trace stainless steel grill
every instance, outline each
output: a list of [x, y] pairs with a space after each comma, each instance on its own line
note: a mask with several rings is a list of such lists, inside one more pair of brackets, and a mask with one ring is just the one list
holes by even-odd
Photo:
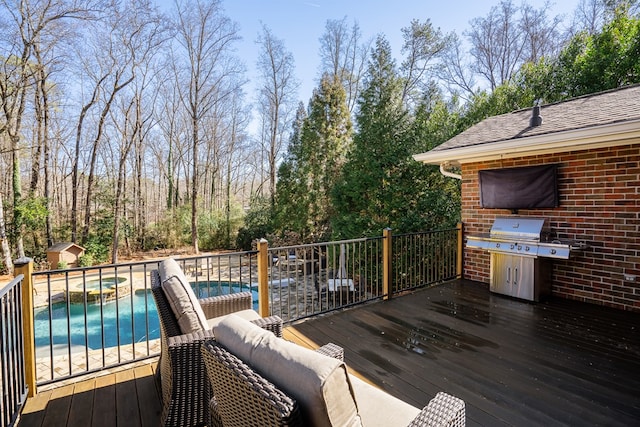
[[587, 248], [584, 242], [558, 240], [551, 231], [545, 218], [509, 216], [496, 218], [489, 232], [485, 234], [467, 236], [466, 246], [470, 248], [477, 248], [489, 251], [491, 255], [491, 270], [490, 285], [493, 292], [504, 294], [524, 299], [538, 301], [544, 296], [551, 292], [551, 275], [552, 267], [549, 262], [552, 259], [569, 259], [573, 252]]
[[583, 250], [587, 245], [583, 242], [556, 239], [548, 227], [547, 220], [543, 218], [523, 217], [498, 217], [494, 222], [489, 233], [467, 237], [467, 247], [484, 249], [489, 251], [526, 256], [564, 259], [568, 259], [574, 251]]

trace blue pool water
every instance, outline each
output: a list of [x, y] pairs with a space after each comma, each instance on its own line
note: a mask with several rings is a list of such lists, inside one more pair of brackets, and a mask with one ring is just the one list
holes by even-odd
[[[129, 344], [133, 341], [138, 342], [159, 338], [160, 329], [156, 306], [150, 291], [126, 296], [114, 301], [101, 304], [87, 304], [85, 317], [85, 304], [69, 304], [70, 316], [67, 316], [67, 302], [53, 303], [51, 314], [51, 327], [49, 327], [50, 317], [48, 307], [36, 309], [34, 322], [36, 347], [45, 348], [51, 344], [56, 345], [71, 345], [86, 346], [90, 349], [97, 349]], [[249, 289], [245, 284], [241, 290], [239, 284], [222, 283], [219, 287], [217, 282], [211, 286], [206, 283], [199, 283], [198, 298], [245, 291]], [[258, 293], [256, 288], [252, 289], [254, 309], [258, 308]]]

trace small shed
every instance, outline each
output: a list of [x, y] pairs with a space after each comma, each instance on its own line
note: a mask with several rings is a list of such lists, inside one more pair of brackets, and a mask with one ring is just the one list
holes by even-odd
[[67, 267], [77, 267], [79, 264], [79, 259], [85, 252], [86, 249], [74, 243], [68, 242], [61, 242], [54, 245], [47, 249], [47, 261], [52, 269], [57, 269], [61, 262], [66, 264]]

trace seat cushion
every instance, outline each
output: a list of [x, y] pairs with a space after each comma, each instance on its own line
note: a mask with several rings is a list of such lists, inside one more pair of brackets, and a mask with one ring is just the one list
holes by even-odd
[[[218, 326], [220, 322], [228, 316], [231, 315], [240, 317], [246, 320], [251, 321], [256, 320], [261, 318], [259, 314], [255, 310], [251, 309], [245, 309], [247, 310], [242, 310], [234, 312], [232, 314], [220, 316], [208, 319], [207, 320], [208, 328], [213, 329]], [[269, 331], [265, 330], [265, 332], [270, 333]]]
[[217, 341], [263, 376], [298, 402], [305, 425], [322, 426], [361, 426], [360, 420], [346, 365], [341, 361], [310, 350], [267, 333], [257, 326], [234, 315], [229, 315], [221, 321], [214, 331]]
[[302, 426], [298, 404], [295, 400], [278, 388], [241, 360], [218, 343], [209, 340], [202, 347], [204, 362], [207, 368], [208, 376], [213, 388], [215, 397], [211, 399], [210, 407], [212, 415], [219, 419], [213, 425], [225, 425], [286, 426], [290, 427]]
[[363, 426], [370, 427], [405, 427], [409, 425], [421, 411], [413, 406], [354, 376], [352, 374], [350, 377]]
[[162, 261], [159, 265], [158, 270], [160, 277], [162, 289], [176, 318], [181, 330], [183, 334], [204, 330], [208, 327], [207, 319], [190, 284], [181, 268], [174, 259], [170, 258]]

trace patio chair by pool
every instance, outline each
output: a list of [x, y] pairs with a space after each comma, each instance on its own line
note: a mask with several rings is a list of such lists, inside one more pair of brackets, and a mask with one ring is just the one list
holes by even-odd
[[233, 313], [273, 333], [278, 336], [282, 336], [282, 320], [276, 316], [261, 318], [257, 312], [253, 310], [252, 293], [246, 292], [198, 299], [181, 269], [175, 260], [167, 259], [160, 263], [158, 269], [151, 272], [151, 288], [160, 321], [161, 337], [161, 354], [159, 364], [159, 371], [163, 402], [162, 426], [186, 426], [219, 425], [216, 414], [210, 414], [209, 403], [211, 396], [211, 387], [208, 381], [200, 349], [203, 342], [214, 337], [213, 327], [228, 314]]

